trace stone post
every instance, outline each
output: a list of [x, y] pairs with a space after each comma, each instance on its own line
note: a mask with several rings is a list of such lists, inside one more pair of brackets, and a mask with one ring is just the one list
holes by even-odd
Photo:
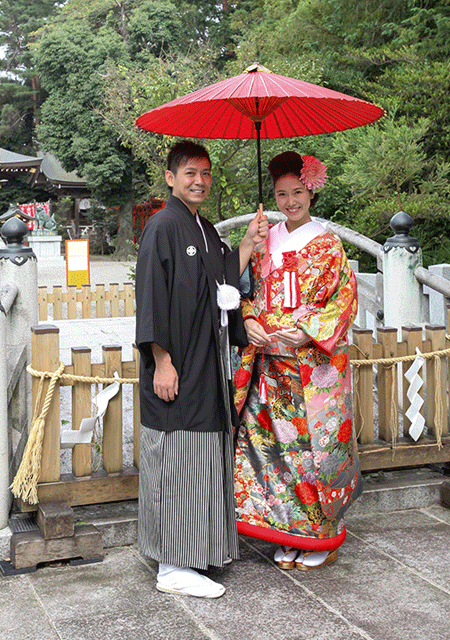
[[423, 324], [423, 314], [422, 287], [414, 275], [415, 268], [422, 264], [422, 252], [418, 240], [409, 235], [409, 231], [415, 224], [413, 218], [403, 211], [400, 211], [392, 217], [390, 225], [396, 235], [387, 239], [383, 247], [383, 277], [384, 323], [386, 327], [394, 327], [399, 330], [403, 326]]
[[8, 315], [17, 295], [17, 287], [7, 284], [1, 284], [0, 287], [0, 530], [6, 527], [8, 522], [8, 518], [11, 501], [11, 493], [9, 489], [10, 478], [9, 471], [9, 438], [10, 440], [8, 425], [8, 388], [9, 382], [7, 338], [8, 330]]
[[32, 249], [24, 245], [23, 241], [28, 232], [26, 224], [17, 217], [12, 217], [1, 227], [1, 234], [7, 245], [0, 250], [0, 283], [12, 283], [18, 287], [18, 295], [12, 310], [10, 334], [7, 341], [10, 346], [27, 344], [27, 361], [31, 362], [31, 350], [30, 327], [38, 323], [38, 288], [37, 259]]
[[[31, 362], [31, 346], [30, 327], [38, 322], [37, 279], [37, 261], [34, 252], [22, 243], [28, 232], [27, 226], [19, 217], [13, 216], [6, 220], [1, 228], [1, 235], [6, 244], [0, 248], [0, 285], [3, 291], [8, 293], [9, 298], [14, 291], [14, 297], [4, 310], [4, 318], [0, 349], [0, 358], [7, 358], [8, 348], [26, 348], [26, 363]], [[12, 450], [8, 443], [11, 438], [12, 425], [6, 424], [0, 435], [2, 441], [0, 465], [4, 472], [0, 480], [0, 494], [8, 496], [7, 504], [2, 507], [4, 513], [0, 514], [0, 528], [5, 528], [7, 521], [11, 494], [9, 490], [10, 479], [9, 474], [10, 461], [7, 453], [4, 461], [4, 453]], [[28, 375], [25, 375], [25, 383], [26, 425], [30, 425], [32, 411], [31, 402], [31, 382]], [[0, 385], [5, 383], [5, 375], [1, 375]], [[6, 420], [8, 415], [8, 410], [6, 406]], [[9, 374], [6, 369], [6, 381]], [[1, 397], [4, 401], [5, 394]]]

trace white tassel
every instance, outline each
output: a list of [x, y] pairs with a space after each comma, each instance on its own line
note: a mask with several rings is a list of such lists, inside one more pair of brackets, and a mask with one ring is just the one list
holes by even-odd
[[221, 326], [224, 327], [228, 326], [228, 314], [226, 310], [222, 309], [221, 310]]
[[227, 311], [230, 310], [238, 309], [240, 305], [240, 292], [234, 287], [227, 284], [217, 284], [217, 302], [218, 306], [221, 311], [221, 326], [224, 327], [228, 325], [228, 316]]

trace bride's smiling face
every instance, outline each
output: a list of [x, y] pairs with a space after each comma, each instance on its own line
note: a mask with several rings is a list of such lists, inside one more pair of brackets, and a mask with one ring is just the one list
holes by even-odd
[[300, 179], [300, 178], [292, 174], [288, 174], [279, 178], [276, 182], [274, 188], [275, 196], [278, 208], [281, 212], [287, 216], [286, 225], [289, 233], [306, 223], [311, 221], [309, 210], [313, 195], [306, 187]]

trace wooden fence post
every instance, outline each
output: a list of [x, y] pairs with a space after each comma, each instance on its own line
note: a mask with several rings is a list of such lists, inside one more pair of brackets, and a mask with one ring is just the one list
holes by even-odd
[[90, 285], [82, 285], [82, 318], [84, 319], [91, 318], [91, 290]]
[[[398, 400], [397, 367], [394, 365], [388, 365], [378, 364], [378, 389], [379, 411], [379, 437], [387, 442], [391, 442], [398, 438], [398, 413]], [[377, 330], [377, 339], [382, 345], [383, 353], [382, 358], [391, 358], [397, 355], [397, 328], [385, 328]]]
[[46, 322], [48, 318], [48, 313], [47, 290], [47, 286], [38, 286], [38, 298], [39, 320], [41, 322]]
[[96, 285], [96, 318], [106, 318], [105, 305], [105, 284]]
[[77, 319], [77, 289], [76, 285], [69, 285], [67, 289], [67, 315], [68, 319]]
[[53, 288], [53, 320], [62, 320], [62, 286], [56, 284]]
[[124, 283], [124, 316], [129, 317], [134, 316], [134, 292], [132, 283]]
[[[139, 384], [133, 384], [133, 451], [134, 465], [139, 469], [140, 449], [140, 397]], [[140, 354], [136, 345], [133, 345], [133, 358], [135, 365], [135, 377], [139, 379], [140, 358]]]
[[[373, 364], [361, 365], [353, 368], [353, 401], [355, 410], [354, 415], [355, 428], [360, 444], [374, 443], [373, 415]], [[353, 343], [357, 347], [356, 351], [355, 359], [361, 360], [364, 356], [369, 359], [373, 359], [373, 335], [371, 330], [359, 329], [353, 329]]]
[[[123, 470], [122, 417], [122, 386], [119, 391], [110, 401], [106, 412], [103, 418], [103, 465], [105, 470], [109, 473], [119, 472]], [[112, 378], [115, 372], [117, 372], [120, 378], [122, 374], [122, 364], [121, 360], [122, 350], [122, 346], [103, 346], [103, 360], [105, 368], [105, 378]]]
[[[439, 416], [438, 407], [438, 403], [440, 403], [440, 418], [442, 422], [441, 429], [441, 434], [444, 436], [448, 435], [448, 417], [446, 388], [447, 370], [447, 358], [440, 358], [441, 369], [439, 381], [436, 379], [437, 365], [434, 358], [427, 360], [426, 370], [427, 390], [427, 424], [428, 432], [436, 435], [439, 430], [439, 426], [436, 421]], [[426, 325], [426, 337], [431, 343], [431, 351], [436, 351], [445, 349], [445, 326], [434, 326]]]
[[[58, 382], [54, 388], [52, 400], [45, 422], [41, 465], [40, 482], [54, 482], [60, 480], [60, 388]], [[43, 324], [31, 327], [32, 361], [32, 368], [36, 370], [53, 372], [59, 368], [60, 361], [59, 354], [59, 330], [56, 326]], [[33, 376], [32, 383], [32, 402], [34, 411], [40, 379]], [[50, 380], [46, 378], [43, 384], [41, 399], [41, 409], [43, 404]]]
[[[72, 429], [78, 430], [82, 419], [91, 417], [92, 413], [91, 404], [91, 384], [74, 381], [72, 389]], [[91, 443], [87, 444], [78, 444], [73, 447], [72, 452], [72, 470], [74, 475], [78, 477], [91, 475], [92, 463], [92, 456]], [[73, 371], [73, 375], [91, 376], [91, 351], [88, 347], [71, 348]]]
[[109, 289], [110, 301], [110, 305], [111, 317], [119, 317], [119, 287], [118, 283], [110, 283]]

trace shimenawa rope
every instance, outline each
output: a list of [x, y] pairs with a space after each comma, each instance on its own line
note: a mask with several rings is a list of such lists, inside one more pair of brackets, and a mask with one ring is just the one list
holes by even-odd
[[[16, 497], [33, 504], [38, 502], [37, 486], [41, 468], [42, 447], [44, 432], [45, 420], [51, 404], [54, 389], [58, 381], [87, 383], [94, 384], [111, 384], [115, 382], [122, 384], [130, 383], [135, 384], [139, 383], [139, 378], [110, 378], [95, 376], [84, 376], [63, 373], [65, 365], [61, 362], [57, 370], [53, 372], [36, 370], [28, 365], [27, 370], [33, 377], [39, 377], [40, 381], [31, 428], [20, 466], [11, 486], [11, 490]], [[444, 421], [442, 401], [437, 383], [440, 379], [441, 373], [441, 357], [450, 353], [450, 349], [446, 349], [422, 354], [424, 359], [435, 358], [435, 389], [436, 413], [435, 417], [436, 431], [436, 439], [438, 447], [442, 447], [442, 437]], [[416, 355], [387, 358], [351, 360], [350, 364], [357, 368], [364, 366], [377, 364], [391, 368], [398, 362], [406, 362], [415, 360]], [[392, 446], [395, 451], [397, 441], [397, 433], [395, 427], [397, 423], [398, 410], [395, 400], [393, 387], [390, 400], [393, 419], [391, 425]], [[39, 408], [44, 378], [51, 378], [41, 411]], [[356, 348], [362, 353], [361, 349]]]

